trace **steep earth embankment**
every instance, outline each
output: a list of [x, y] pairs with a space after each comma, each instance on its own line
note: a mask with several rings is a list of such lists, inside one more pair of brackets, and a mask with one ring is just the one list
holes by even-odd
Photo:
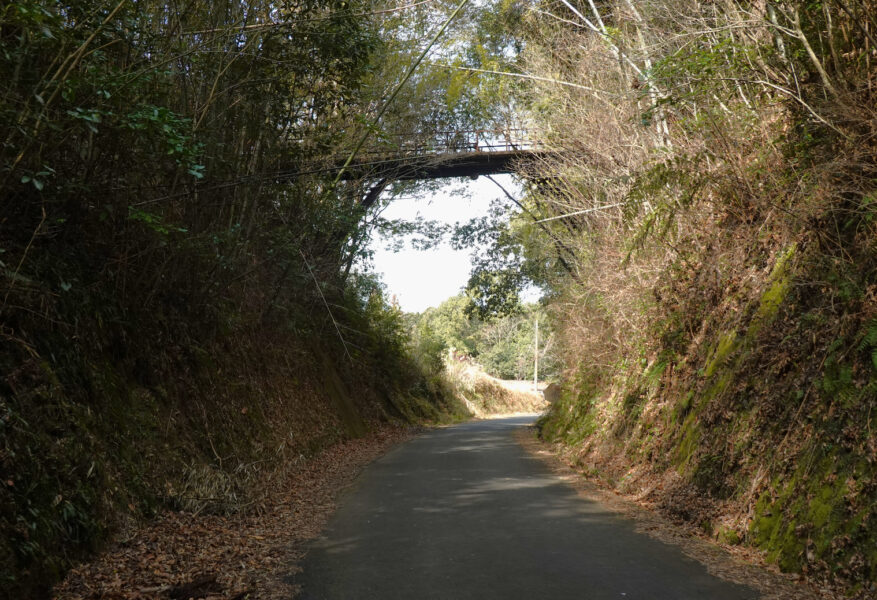
[[403, 316], [383, 298], [379, 281], [353, 269], [373, 221], [364, 218], [371, 182], [337, 181], [335, 172], [308, 170], [307, 165], [348, 155], [369, 124], [385, 86], [397, 77], [394, 66], [384, 71], [384, 39], [395, 35], [365, 0], [293, 2], [281, 8], [251, 1], [178, 5], [86, 1], [6, 3], [0, 11], [0, 139], [0, 463], [0, 598], [42, 598], [70, 566], [95, 554], [114, 534], [170, 508], [222, 516], [252, 509], [259, 483], [282, 466], [387, 423], [463, 417], [465, 410], [444, 398], [407, 355]]
[[260, 486], [255, 509], [229, 514], [168, 511], [132, 530], [112, 544], [96, 559], [74, 568], [52, 594], [58, 600], [142, 600], [146, 598], [177, 598], [200, 597], [235, 599], [285, 600], [295, 595], [290, 574], [306, 552], [307, 541], [316, 537], [334, 508], [336, 500], [369, 462], [399, 442], [408, 439], [412, 432], [410, 427], [381, 426], [363, 437], [336, 444], [307, 459], [288, 461]]
[[[851, 277], [855, 269], [846, 269], [852, 295], [841, 299], [822, 282], [838, 276], [838, 263], [824, 264], [817, 247], [792, 243], [774, 254], [756, 286], [728, 288], [694, 335], [689, 337], [684, 322], [661, 322], [660, 349], [637, 364], [622, 365], [606, 377], [583, 361], [540, 426], [543, 438], [563, 445], [568, 458], [588, 473], [674, 517], [697, 524], [705, 534], [727, 544], [747, 544], [763, 550], [766, 558], [784, 571], [803, 572], [816, 581], [837, 584], [857, 598], [874, 598], [877, 572], [877, 436], [877, 286]], [[745, 292], [755, 290], [748, 302]]]
[[[823, 3], [789, 2], [716, 7], [702, 3], [609, 1], [580, 11], [566, 1], [556, 14], [530, 13], [524, 20], [531, 30], [524, 54], [531, 72], [541, 77], [533, 113], [544, 144], [564, 151], [526, 168], [534, 181], [524, 202], [545, 230], [552, 270], [546, 274], [559, 352], [566, 362], [566, 385], [541, 427], [543, 438], [563, 444], [572, 460], [619, 490], [641, 498], [728, 544], [750, 544], [783, 570], [841, 587], [852, 596], [873, 598], [877, 592], [877, 188], [877, 70], [874, 55], [875, 2], [846, 2], [833, 8]], [[569, 86], [547, 85], [560, 76]]]
[[305, 338], [265, 330], [234, 334], [207, 345], [158, 347], [149, 343], [132, 350], [150, 370], [147, 374], [129, 371], [132, 362], [100, 350], [101, 345], [56, 347], [56, 356], [66, 362], [60, 367], [40, 355], [20, 354], [2, 378], [2, 435], [0, 506], [0, 589], [4, 598], [40, 597], [73, 564], [92, 555], [115, 534], [168, 509], [219, 515], [245, 513], [258, 505], [266, 482], [278, 472], [339, 442], [364, 436], [385, 424], [463, 419], [466, 410], [453, 400], [443, 400], [440, 390], [431, 390], [414, 367], [373, 347], [371, 354], [353, 349], [348, 357], [337, 338], [312, 332]]
[[[290, 435], [290, 442], [258, 469], [256, 461], [242, 466], [233, 457], [231, 473], [212, 463], [201, 464], [196, 470], [183, 466], [187, 477], [172, 499], [179, 510], [160, 510], [154, 519], [129, 521], [99, 557], [74, 568], [52, 594], [59, 599], [182, 597], [186, 594], [202, 594], [218, 598], [287, 598], [295, 591], [288, 574], [305, 550], [305, 541], [316, 536], [334, 509], [334, 501], [367, 463], [410, 436], [414, 428], [404, 424], [432, 420], [452, 421], [465, 417], [464, 403], [476, 417], [516, 411], [531, 412], [544, 406], [541, 396], [528, 390], [524, 382], [503, 382], [486, 375], [478, 366], [464, 361], [441, 374], [447, 401], [427, 403], [397, 394], [388, 405], [372, 397], [382, 381], [347, 382], [336, 371], [340, 366], [324, 355], [317, 388], [306, 396], [305, 381], [299, 380], [298, 399], [284, 405], [290, 413], [276, 415], [274, 427], [259, 427], [266, 441], [272, 436]], [[277, 392], [297, 393], [287, 372], [278, 378]], [[251, 391], [248, 413], [266, 408]], [[165, 484], [176, 481], [173, 468], [164, 468]], [[226, 430], [220, 426], [213, 432], [217, 439], [225, 440]], [[386, 415], [398, 411], [403, 413], [392, 419]], [[165, 460], [175, 460], [175, 455], [164, 454]], [[360, 401], [352, 401], [353, 392], [359, 395]]]

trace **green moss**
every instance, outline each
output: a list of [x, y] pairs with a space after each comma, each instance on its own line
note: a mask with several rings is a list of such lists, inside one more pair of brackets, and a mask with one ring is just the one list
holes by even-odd
[[629, 432], [635, 425], [642, 413], [646, 397], [645, 392], [639, 388], [635, 388], [626, 394], [621, 404], [621, 413], [618, 418], [614, 433], [618, 436], [623, 436]]
[[692, 411], [685, 420], [681, 428], [681, 437], [676, 449], [675, 462], [683, 471], [691, 461], [699, 446], [702, 434], [697, 422], [697, 414]]
[[847, 526], [847, 521], [844, 506], [844, 498], [846, 490], [846, 476], [840, 476], [834, 472], [836, 466], [835, 459], [830, 456], [823, 459], [816, 469], [817, 475], [809, 480], [806, 503], [802, 520], [807, 523], [813, 530], [812, 538], [816, 547], [817, 555], [821, 556], [829, 550], [832, 542]]
[[[807, 559], [803, 550], [808, 543], [814, 560], [824, 560], [832, 564], [842, 564], [848, 555], [853, 557], [855, 550], [836, 545], [836, 540], [843, 537], [850, 540], [861, 532], [860, 524], [869, 518], [872, 508], [870, 504], [851, 519], [848, 514], [846, 500], [850, 470], [845, 458], [834, 449], [809, 465], [804, 460], [792, 475], [784, 480], [776, 478], [756, 503], [750, 533], [755, 544], [766, 551], [768, 560], [775, 562], [785, 571], [798, 571]], [[861, 540], [861, 547], [869, 547], [865, 541]]]
[[719, 542], [730, 545], [739, 545], [742, 541], [740, 534], [735, 529], [725, 526], [721, 526], [716, 530], [715, 537]]
[[538, 421], [537, 425], [540, 436], [547, 441], [561, 441], [569, 445], [574, 445], [579, 443], [596, 432], [598, 425], [594, 414], [595, 398], [598, 388], [587, 375], [580, 375], [575, 382], [563, 386], [558, 399], [550, 408], [547, 414]]
[[689, 390], [672, 408], [669, 414], [670, 424], [681, 423], [688, 414], [689, 410], [691, 407], [694, 396], [694, 390]]
[[832, 516], [838, 505], [838, 500], [842, 498], [843, 494], [843, 490], [842, 485], [833, 485], [830, 483], [819, 485], [809, 502], [808, 521], [815, 529], [820, 529], [827, 526], [833, 525], [832, 520]]
[[770, 285], [760, 298], [759, 306], [747, 330], [747, 338], [752, 340], [762, 328], [773, 320], [778, 312], [780, 306], [787, 296], [791, 282], [791, 275], [790, 263], [796, 252], [796, 244], [792, 244], [785, 251], [781, 253], [774, 266], [769, 279]]
[[740, 347], [740, 341], [736, 331], [731, 331], [720, 335], [715, 350], [712, 352], [711, 357], [708, 361], [704, 371], [705, 377], [712, 377], [716, 372], [718, 368], [724, 365], [728, 357], [736, 350]]
[[666, 358], [660, 360], [656, 360], [643, 374], [642, 378], [644, 387], [648, 388], [650, 393], [656, 393], [660, 385], [661, 379], [663, 375], [670, 363]]
[[596, 431], [597, 427], [592, 411], [593, 407], [593, 403], [588, 400], [580, 400], [576, 405], [572, 412], [572, 416], [565, 430], [564, 439], [570, 445], [578, 444]]
[[750, 527], [750, 533], [757, 545], [764, 548], [769, 546], [769, 543], [782, 521], [781, 514], [774, 510], [774, 504], [771, 491], [770, 489], [762, 493], [756, 503], [754, 510], [754, 517]]
[[784, 572], [797, 571], [801, 565], [801, 557], [804, 547], [804, 542], [796, 533], [797, 522], [793, 519], [789, 519], [784, 515], [783, 508], [788, 503], [789, 492], [794, 486], [794, 481], [789, 483], [783, 490], [778, 499], [773, 498], [773, 490], [780, 486], [780, 482], [776, 479], [771, 487], [763, 493], [756, 504], [755, 511], [755, 517], [750, 528], [750, 532], [756, 544], [767, 551], [767, 557], [768, 561], [777, 563]]
[[735, 329], [718, 334], [718, 339], [709, 354], [703, 372], [704, 377], [712, 379], [697, 397], [692, 390], [674, 410], [673, 414], [675, 422], [685, 415], [677, 445], [676, 462], [681, 467], [687, 467], [698, 448], [701, 436], [696, 426], [696, 417], [702, 407], [708, 406], [722, 396], [730, 387], [737, 377], [740, 365], [746, 356], [760, 328], [774, 318], [787, 293], [790, 282], [789, 265], [797, 247], [793, 244], [779, 256], [770, 277], [771, 285], [762, 297], [758, 308], [745, 336], [741, 337]]

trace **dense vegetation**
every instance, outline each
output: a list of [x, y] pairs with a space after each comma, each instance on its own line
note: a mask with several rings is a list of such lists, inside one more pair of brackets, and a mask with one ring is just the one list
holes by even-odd
[[[542, 436], [563, 443], [583, 466], [727, 543], [751, 543], [783, 568], [845, 585], [851, 593], [867, 597], [877, 576], [877, 437], [877, 134], [877, 25], [873, 0], [750, 3], [653, 0], [509, 0], [475, 3], [453, 20], [430, 58], [409, 78], [418, 56], [460, 2], [322, 1], [104, 4], [90, 0], [67, 3], [27, 0], [0, 6], [0, 124], [0, 590], [14, 597], [42, 594], [71, 564], [95, 551], [122, 522], [168, 507], [230, 512], [247, 503], [251, 485], [288, 457], [305, 455], [392, 418], [411, 421], [463, 417], [464, 411], [442, 385], [440, 356], [452, 347], [475, 357], [499, 377], [530, 378], [533, 317], [545, 333], [545, 367], [564, 372], [563, 394], [541, 426]], [[412, 319], [386, 303], [380, 283], [357, 268], [374, 228], [437, 235], [428, 225], [382, 221], [379, 209], [398, 195], [430, 184], [339, 179], [333, 168], [361, 146], [376, 152], [426, 140], [448, 130], [523, 124], [550, 155], [519, 167], [526, 193], [483, 221], [457, 229], [455, 244], [483, 243], [466, 294]], [[518, 293], [531, 282], [547, 291], [542, 305], [521, 309]]]
[[557, 374], [558, 360], [554, 352], [554, 341], [547, 315], [538, 304], [524, 305], [516, 312], [483, 320], [473, 313], [471, 296], [460, 294], [446, 300], [437, 307], [429, 308], [419, 315], [409, 315], [413, 355], [431, 372], [439, 370], [440, 362], [451, 353], [458, 357], [469, 357], [478, 362], [489, 375], [500, 379], [517, 380], [532, 380], [534, 374], [536, 341], [535, 328], [537, 320], [540, 328], [538, 351], [540, 380], [550, 379]]
[[[384, 141], [371, 121], [439, 17], [358, 1], [156, 3], [21, 1], [0, 6], [0, 120], [3, 124], [0, 163], [0, 584], [3, 598], [42, 594], [72, 563], [94, 551], [123, 519], [143, 517], [165, 506], [225, 512], [250, 503], [249, 486], [279, 462], [311, 452], [389, 418], [416, 420], [463, 415], [460, 406], [439, 396], [407, 354], [402, 315], [386, 303], [375, 280], [351, 272], [350, 265], [362, 251], [363, 201], [370, 189], [365, 182], [339, 182], [318, 166], [348, 152], [367, 129]], [[432, 106], [425, 128], [446, 126], [456, 117], [441, 93], [452, 76], [440, 74], [413, 80], [388, 113], [390, 124], [403, 130], [414, 110]]]
[[543, 227], [542, 272], [551, 297], [549, 308], [567, 374], [564, 395], [542, 424], [542, 436], [565, 443], [578, 463], [728, 543], [752, 543], [783, 568], [845, 585], [853, 593], [868, 597], [877, 574], [877, 444], [877, 287], [877, 153], [875, 149], [875, 4], [867, 0], [812, 2], [579, 2], [537, 2], [519, 18], [525, 42], [517, 73], [530, 82], [529, 111], [540, 140], [561, 153], [521, 169], [533, 183], [522, 203]]

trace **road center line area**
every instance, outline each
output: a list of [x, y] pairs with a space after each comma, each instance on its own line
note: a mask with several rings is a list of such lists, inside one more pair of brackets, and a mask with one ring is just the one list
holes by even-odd
[[584, 498], [515, 442], [514, 432], [536, 419], [528, 416], [472, 422], [427, 432], [393, 450], [370, 466], [346, 494], [321, 537], [314, 541], [295, 578], [304, 600], [401, 599], [539, 599], [746, 600], [760, 597], [755, 590], [711, 576], [704, 566], [673, 547], [635, 531], [634, 524], [596, 502]]

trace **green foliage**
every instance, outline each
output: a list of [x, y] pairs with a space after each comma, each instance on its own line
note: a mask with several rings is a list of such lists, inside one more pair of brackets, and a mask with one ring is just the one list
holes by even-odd
[[[759, 51], [773, 53], [770, 47], [757, 47], [737, 41], [732, 36], [722, 38], [707, 40], [701, 39], [698, 43], [686, 46], [656, 61], [651, 74], [668, 89], [673, 90], [672, 95], [661, 101], [666, 104], [682, 103], [688, 100], [695, 100], [700, 104], [705, 99], [725, 98], [726, 102], [737, 91], [727, 81], [731, 78], [749, 79], [756, 75], [752, 65], [759, 57]], [[684, 79], [690, 84], [683, 87], [672, 84]]]
[[537, 304], [523, 305], [521, 312], [492, 319], [483, 323], [477, 333], [478, 360], [488, 373], [501, 379], [528, 380], [533, 379], [534, 371], [535, 323], [539, 322], [539, 380], [550, 380], [558, 375], [560, 363], [559, 358], [554, 351], [555, 347], [554, 332], [549, 319], [543, 308]]
[[463, 294], [447, 299], [437, 307], [427, 309], [418, 317], [412, 333], [413, 341], [417, 354], [425, 358], [438, 368], [441, 364], [442, 357], [452, 349], [462, 354], [471, 355], [477, 354], [475, 336], [478, 325], [477, 321], [470, 319], [466, 312], [468, 300]]
[[468, 312], [474, 317], [485, 320], [519, 313], [522, 309], [520, 297], [526, 287], [544, 282], [549, 275], [556, 272], [556, 265], [544, 259], [544, 249], [539, 243], [543, 239], [532, 232], [531, 217], [511, 209], [502, 202], [494, 202], [488, 216], [476, 219], [456, 227], [451, 238], [452, 245], [459, 249], [473, 247], [480, 249], [472, 257], [473, 265], [466, 291], [470, 301]]
[[547, 441], [562, 442], [569, 445], [581, 444], [599, 431], [599, 418], [595, 412], [597, 401], [604, 385], [603, 374], [582, 364], [574, 379], [564, 384], [560, 397], [537, 423], [540, 436]]
[[395, 252], [401, 252], [408, 243], [415, 250], [428, 250], [441, 243], [448, 227], [436, 221], [426, 221], [420, 217], [413, 220], [404, 220], [398, 219], [390, 220], [377, 216], [372, 223], [376, 231], [389, 241], [389, 249]]
[[[423, 36], [452, 3], [440, 2], [414, 10], [380, 11], [373, 2], [340, 0], [272, 4], [234, 1], [178, 5], [98, 2], [54, 3], [23, 0], [0, 8], [0, 75], [5, 87], [0, 99], [0, 321], [0, 415], [2, 431], [0, 501], [0, 595], [42, 594], [73, 563], [98, 548], [113, 528], [113, 516], [127, 511], [143, 517], [160, 506], [188, 506], [180, 490], [212, 490], [224, 497], [210, 509], [225, 510], [242, 491], [235, 468], [249, 461], [272, 463], [287, 447], [310, 452], [345, 436], [360, 435], [374, 419], [438, 420], [463, 417], [465, 410], [448, 395], [434, 372], [410, 358], [406, 317], [388, 303], [379, 282], [351, 268], [363, 255], [369, 221], [361, 202], [370, 189], [366, 182], [331, 183], [331, 176], [311, 167], [349, 149], [416, 52]], [[373, 133], [377, 148], [394, 146], [458, 127], [480, 129], [491, 114], [489, 97], [459, 72], [422, 68]], [[429, 224], [380, 223], [395, 232], [417, 229], [426, 245], [442, 232]], [[445, 328], [439, 317], [435, 336], [464, 347], [470, 333]], [[500, 26], [481, 40], [484, 48], [499, 48]], [[463, 29], [456, 29], [445, 50], [462, 49]], [[461, 26], [492, 18], [489, 10], [477, 10]], [[291, 401], [319, 388], [329, 392], [306, 403]]]
[[[462, 413], [407, 355], [408, 343], [402, 314], [388, 304], [375, 281], [345, 274], [366, 226], [358, 205], [367, 188], [363, 182], [344, 182], [331, 189], [328, 175], [288, 176], [342, 148], [374, 105], [370, 83], [383, 50], [380, 17], [365, 17], [373, 3], [307, 0], [293, 3], [225, 2], [173, 6], [151, 3], [103, 3], [89, 0], [75, 3], [15, 2], [0, 8], [0, 78], [5, 84], [0, 100], [0, 322], [0, 470], [0, 597], [43, 595], [71, 564], [99, 548], [114, 528], [117, 514], [145, 517], [161, 506], [185, 506], [179, 490], [215, 486], [224, 511], [241, 492], [237, 467], [252, 461], [271, 465], [289, 447], [304, 453], [363, 431], [376, 419], [438, 420]], [[334, 391], [331, 404], [311, 397], [312, 407], [295, 399], [323, 386]]]
[[[75, 438], [72, 434], [76, 429], [92, 427], [94, 417], [82, 407], [65, 401], [59, 390], [48, 384], [34, 396], [0, 404], [2, 410], [0, 471], [3, 477], [0, 502], [4, 539], [0, 547], [3, 564], [0, 574], [3, 588], [9, 590], [17, 589], [26, 594], [45, 594], [49, 584], [65, 571], [67, 560], [83, 556], [88, 550], [93, 549], [104, 535], [107, 524], [99, 518], [93, 508], [105, 504], [98, 491], [105, 476], [103, 468], [95, 463], [98, 453], [93, 438]], [[72, 556], [65, 557], [53, 550], [59, 542], [71, 548]], [[44, 427], [47, 420], [53, 428]]]
[[520, 310], [520, 299], [519, 295], [525, 281], [520, 270], [512, 266], [497, 269], [495, 263], [491, 263], [489, 268], [475, 267], [467, 283], [467, 296], [469, 300], [466, 311], [471, 315], [486, 319], [497, 316], [514, 314]]
[[464, 293], [450, 298], [435, 308], [431, 308], [414, 317], [411, 325], [413, 349], [420, 360], [435, 370], [442, 369], [442, 360], [452, 350], [458, 355], [472, 356], [489, 375], [502, 379], [528, 380], [533, 378], [535, 321], [539, 320], [540, 334], [539, 354], [540, 358], [539, 374], [542, 381], [556, 376], [559, 361], [554, 352], [554, 343], [551, 325], [543, 309], [537, 304], [525, 305], [519, 313], [498, 317], [484, 321], [469, 315], [469, 299]]
[[[636, 229], [628, 244], [626, 260], [628, 262], [634, 252], [643, 248], [647, 241], [656, 238], [673, 240], [678, 217], [695, 201], [707, 182], [703, 167], [703, 157], [681, 155], [656, 163], [640, 175], [633, 183], [626, 199], [625, 208], [626, 218], [632, 223], [636, 223]], [[649, 207], [644, 218], [639, 218], [645, 207]]]

